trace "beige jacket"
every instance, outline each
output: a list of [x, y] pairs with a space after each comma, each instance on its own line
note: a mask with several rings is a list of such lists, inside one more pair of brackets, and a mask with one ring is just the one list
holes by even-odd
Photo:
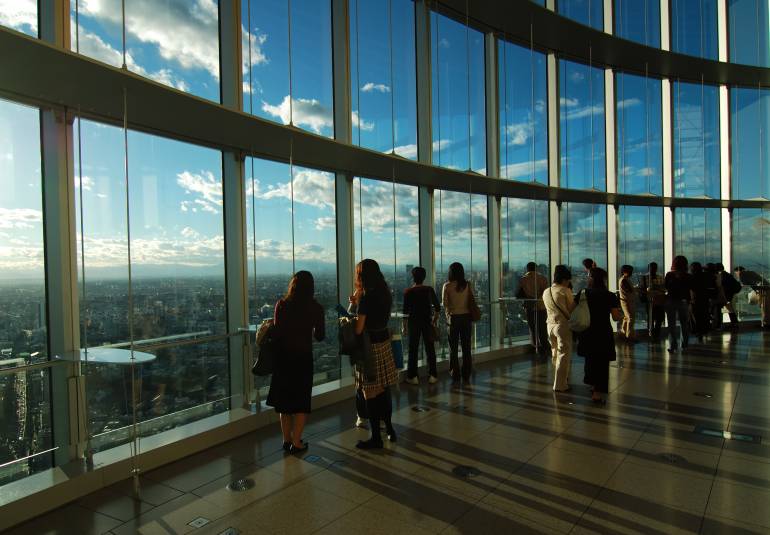
[[536, 272], [532, 271], [528, 272], [520, 279], [519, 284], [524, 293], [528, 299], [538, 299], [537, 304], [537, 310], [546, 310], [542, 297], [543, 291], [549, 286], [548, 281], [544, 276]]

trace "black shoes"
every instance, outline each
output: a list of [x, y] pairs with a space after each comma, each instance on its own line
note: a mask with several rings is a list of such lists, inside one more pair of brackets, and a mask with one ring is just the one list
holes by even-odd
[[306, 442], [302, 442], [302, 446], [300, 447], [290, 444], [290, 448], [289, 448], [288, 452], [292, 454], [302, 453], [308, 450], [309, 444]]
[[288, 453], [289, 452], [290, 452], [292, 444], [291, 442], [283, 442], [282, 447], [283, 451]]
[[365, 441], [360, 441], [356, 444], [356, 448], [364, 450], [378, 449], [382, 449], [384, 445], [382, 440], [369, 439]]

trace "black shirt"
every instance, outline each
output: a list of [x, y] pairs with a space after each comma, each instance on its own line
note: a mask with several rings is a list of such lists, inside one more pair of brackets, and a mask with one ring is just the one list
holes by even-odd
[[405, 290], [404, 294], [403, 309], [403, 313], [409, 316], [410, 320], [430, 321], [433, 315], [434, 309], [437, 313], [440, 309], [440, 305], [435, 290], [430, 286], [421, 285], [411, 287]]
[[693, 287], [692, 276], [688, 273], [671, 271], [667, 273], [665, 277], [665, 284], [668, 299], [672, 301], [678, 301], [685, 300], [689, 302], [691, 298], [690, 292]]
[[358, 307], [358, 314], [366, 316], [365, 327], [366, 331], [379, 331], [387, 328], [389, 322], [392, 300], [390, 293], [385, 289], [380, 290], [368, 290], [361, 296]]

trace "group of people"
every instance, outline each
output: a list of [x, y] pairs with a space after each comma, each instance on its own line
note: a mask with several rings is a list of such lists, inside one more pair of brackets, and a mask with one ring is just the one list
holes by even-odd
[[[325, 330], [323, 308], [314, 298], [314, 281], [311, 272], [299, 271], [291, 278], [286, 295], [276, 302], [273, 321], [275, 337], [281, 345], [281, 357], [275, 362], [266, 403], [279, 414], [283, 439], [283, 449], [288, 453], [304, 452], [308, 446], [302, 437], [307, 415], [310, 411], [313, 376], [312, 342], [324, 340]], [[356, 265], [353, 294], [349, 298], [348, 312], [353, 315], [356, 336], [366, 334], [370, 365], [367, 369], [357, 364], [355, 368], [356, 404], [360, 427], [368, 420], [371, 437], [360, 441], [355, 446], [361, 449], [376, 449], [384, 446], [381, 428], [383, 423], [387, 439], [393, 443], [398, 439], [391, 420], [392, 410], [391, 388], [398, 380], [388, 324], [391, 316], [392, 295], [376, 260], [364, 259]], [[450, 265], [440, 304], [433, 288], [424, 284], [427, 273], [423, 267], [414, 267], [411, 273], [414, 284], [404, 292], [403, 307], [409, 339], [408, 367], [405, 381], [409, 384], [419, 384], [417, 373], [419, 342], [423, 341], [428, 363], [428, 382], [432, 384], [438, 381], [435, 347], [442, 305], [449, 329], [448, 338], [450, 349], [450, 374], [453, 380], [469, 381], [473, 371], [471, 351], [472, 308], [475, 301], [470, 283], [465, 277], [464, 267], [457, 262]], [[459, 360], [460, 347], [462, 351], [462, 366]]]

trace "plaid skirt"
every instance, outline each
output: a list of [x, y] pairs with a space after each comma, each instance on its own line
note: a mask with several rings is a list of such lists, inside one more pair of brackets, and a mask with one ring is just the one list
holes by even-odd
[[371, 344], [371, 349], [375, 363], [375, 367], [376, 373], [371, 377], [365, 376], [363, 368], [357, 364], [355, 370], [355, 380], [356, 388], [362, 390], [365, 399], [371, 399], [384, 392], [385, 388], [394, 385], [398, 384], [398, 372], [396, 368], [390, 338], [386, 341]]

